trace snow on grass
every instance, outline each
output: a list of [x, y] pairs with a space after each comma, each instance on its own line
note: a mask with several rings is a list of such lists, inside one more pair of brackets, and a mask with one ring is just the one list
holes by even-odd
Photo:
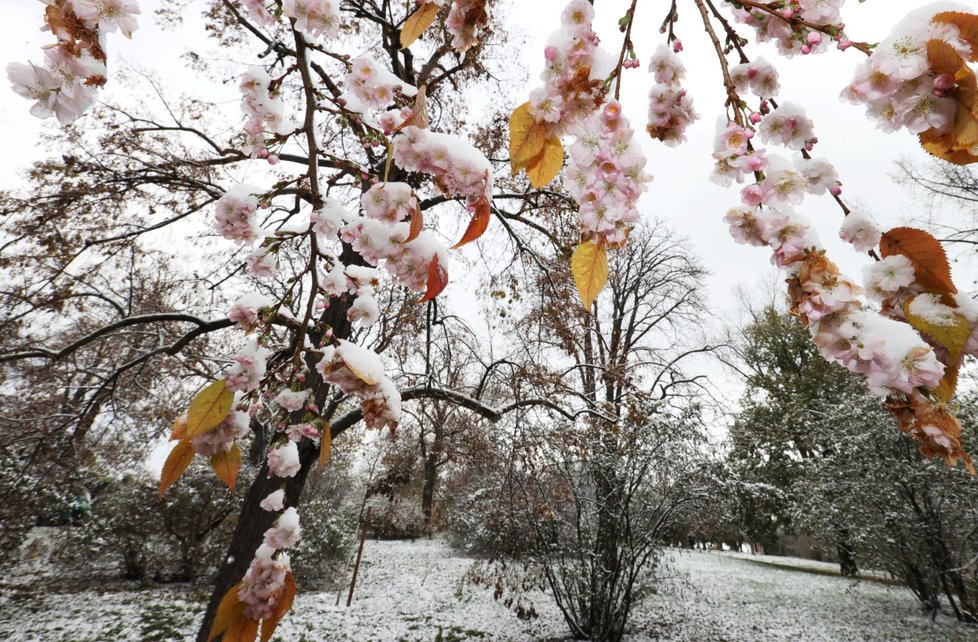
[[[756, 563], [747, 556], [713, 552], [673, 550], [666, 554], [666, 579], [661, 590], [636, 608], [627, 642], [664, 641], [723, 641], [727, 642], [808, 641], [955, 642], [978, 639], [978, 628], [968, 627], [942, 615], [934, 622], [921, 614], [910, 592], [896, 587], [804, 572], [800, 568], [812, 564], [779, 557], [774, 560], [800, 567], [791, 570]], [[459, 556], [440, 541], [421, 540], [413, 542], [367, 542], [353, 606], [345, 608], [345, 590], [338, 605], [336, 592], [301, 592], [293, 611], [281, 625], [274, 639], [281, 642], [368, 641], [559, 640], [567, 633], [556, 607], [542, 594], [533, 601], [541, 617], [531, 623], [520, 621], [487, 592], [462, 581], [473, 560]], [[15, 642], [175, 641], [192, 639], [206, 596], [206, 589], [174, 586], [144, 590], [126, 584], [74, 592], [36, 585], [0, 586], [0, 639]]]

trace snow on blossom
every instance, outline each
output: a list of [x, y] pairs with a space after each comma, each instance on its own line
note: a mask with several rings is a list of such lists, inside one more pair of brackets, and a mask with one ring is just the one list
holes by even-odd
[[910, 313], [925, 320], [932, 325], [948, 327], [956, 325], [958, 310], [942, 303], [939, 295], [928, 293], [922, 293], [913, 297], [909, 302], [908, 309]]
[[634, 134], [617, 101], [610, 101], [601, 109], [585, 120], [579, 127], [576, 140], [570, 147], [566, 183], [568, 191], [578, 203], [582, 240], [600, 242], [612, 248], [624, 245], [631, 228], [641, 219], [636, 204], [651, 177], [644, 172], [646, 158], [634, 138]]
[[841, 239], [853, 245], [856, 250], [866, 252], [877, 246], [881, 240], [882, 232], [868, 214], [860, 210], [852, 210], [845, 218], [839, 233]]
[[901, 289], [909, 286], [915, 281], [915, 271], [910, 259], [903, 255], [896, 254], [886, 257], [864, 268], [864, 284], [867, 291], [876, 297], [882, 299], [887, 298]]
[[673, 51], [671, 47], [661, 42], [650, 59], [648, 71], [653, 74], [656, 83], [668, 85], [676, 83], [685, 77], [685, 68], [679, 56]]
[[277, 274], [278, 270], [276, 255], [265, 247], [256, 247], [245, 259], [249, 273], [257, 278], [272, 278]]
[[780, 210], [769, 210], [762, 220], [762, 237], [773, 248], [772, 262], [779, 267], [785, 268], [801, 260], [805, 255], [806, 250], [814, 248], [819, 249], [820, 245], [817, 234], [804, 217], [788, 208]]
[[248, 434], [250, 419], [246, 412], [232, 410], [224, 420], [215, 427], [199, 435], [192, 440], [191, 445], [197, 454], [207, 457], [230, 451], [236, 439], [241, 438]]
[[216, 202], [215, 223], [217, 231], [226, 239], [235, 241], [241, 244], [255, 242], [261, 233], [257, 220], [258, 198], [256, 194], [261, 192], [260, 188], [244, 184], [237, 184]]
[[279, 489], [266, 496], [260, 503], [260, 507], [265, 510], [271, 512], [278, 512], [284, 508], [285, 493], [284, 489]]
[[271, 355], [270, 350], [258, 344], [257, 338], [252, 337], [243, 349], [235, 355], [233, 364], [226, 373], [226, 385], [229, 390], [246, 393], [257, 389], [265, 375], [267, 358]]
[[356, 218], [340, 201], [332, 197], [326, 197], [320, 209], [311, 214], [310, 219], [312, 230], [316, 233], [318, 242], [322, 247], [337, 239], [339, 232], [345, 223]]
[[270, 88], [272, 79], [264, 69], [256, 66], [250, 68], [243, 73], [239, 86], [242, 97], [241, 108], [246, 117], [245, 130], [245, 147], [253, 158], [268, 158], [268, 152], [266, 148], [266, 131], [278, 136], [286, 136], [297, 128], [287, 117], [285, 103], [276, 95], [272, 95]]
[[311, 423], [302, 423], [298, 424], [293, 424], [288, 426], [285, 431], [287, 437], [294, 442], [298, 442], [305, 438], [316, 440], [321, 436], [319, 432]]
[[376, 298], [370, 292], [361, 292], [350, 307], [346, 315], [350, 321], [359, 323], [362, 327], [369, 327], [375, 324], [379, 318], [380, 312]]
[[295, 476], [301, 468], [301, 463], [299, 458], [298, 447], [294, 441], [288, 440], [283, 444], [270, 449], [267, 458], [267, 462], [269, 470], [269, 476], [287, 478]]
[[383, 362], [378, 354], [368, 349], [340, 339], [337, 346], [326, 348], [323, 359], [315, 366], [326, 382], [336, 386], [345, 394], [354, 394], [364, 397], [361, 405], [368, 428], [377, 429], [387, 426], [396, 427], [400, 417], [401, 404], [400, 393], [384, 372]]
[[348, 108], [353, 111], [363, 112], [368, 109], [377, 109], [384, 108], [393, 103], [397, 94], [410, 97], [416, 95], [417, 89], [407, 84], [381, 64], [369, 56], [360, 56], [350, 62], [351, 70], [346, 77], [345, 84], [348, 91], [344, 96], [348, 103]]
[[394, 140], [394, 162], [404, 170], [429, 174], [441, 192], [449, 197], [465, 196], [467, 209], [473, 212], [480, 199], [490, 199], [493, 181], [492, 167], [485, 155], [470, 143], [456, 135], [439, 133], [409, 125]]
[[288, 548], [296, 544], [301, 538], [301, 529], [298, 511], [293, 507], [289, 507], [277, 518], [273, 526], [265, 531], [263, 538], [263, 545], [267, 546], [274, 549], [283, 549]]
[[804, 178], [808, 187], [808, 193], [815, 195], [822, 195], [839, 187], [839, 179], [837, 171], [833, 165], [825, 160], [797, 157], [795, 165]]
[[288, 389], [283, 389], [275, 396], [274, 401], [282, 408], [290, 412], [301, 410], [309, 398], [311, 393], [309, 390], [295, 391]]
[[282, 11], [284, 16], [295, 19], [295, 29], [308, 38], [314, 39], [322, 37], [330, 39], [336, 38], [339, 33], [341, 19], [339, 11], [339, 0], [283, 0]]
[[270, 618], [284, 593], [286, 577], [291, 570], [289, 556], [263, 543], [256, 551], [253, 559], [241, 582], [238, 597], [244, 605], [244, 616], [255, 621]]
[[276, 302], [268, 296], [258, 293], [249, 293], [239, 298], [234, 304], [228, 314], [228, 319], [236, 323], [236, 325], [247, 333], [251, 331], [256, 327], [260, 310], [269, 307]]
[[363, 215], [393, 225], [410, 217], [413, 211], [417, 210], [418, 202], [410, 185], [399, 182], [380, 182], [372, 186], [362, 195], [361, 200]]

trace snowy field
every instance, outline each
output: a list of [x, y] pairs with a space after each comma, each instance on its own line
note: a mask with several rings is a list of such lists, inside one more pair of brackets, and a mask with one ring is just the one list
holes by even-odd
[[[636, 608], [629, 642], [650, 640], [699, 642], [848, 640], [855, 641], [978, 641], [978, 628], [966, 627], [943, 615], [934, 622], [920, 614], [908, 591], [874, 582], [860, 582], [803, 571], [807, 561], [792, 561], [793, 569], [757, 563], [744, 556], [710, 552], [671, 551], [668, 556], [670, 570], [663, 590]], [[410, 542], [368, 542], [353, 607], [336, 606], [336, 593], [303, 593], [273, 639], [283, 642], [364, 641], [560, 640], [567, 632], [556, 609], [542, 595], [533, 601], [541, 617], [529, 623], [520, 621], [486, 591], [461, 581], [473, 561], [456, 556], [438, 540]], [[142, 591], [125, 585], [99, 590], [43, 592], [31, 587], [5, 585], [0, 588], [0, 640], [41, 642], [162, 641], [191, 640], [205, 593], [177, 586]], [[783, 563], [785, 558], [766, 558]]]

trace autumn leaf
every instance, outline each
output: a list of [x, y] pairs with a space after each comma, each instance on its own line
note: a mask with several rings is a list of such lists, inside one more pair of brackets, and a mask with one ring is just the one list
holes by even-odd
[[241, 581], [232, 587], [222, 598], [218, 606], [215, 616], [208, 638], [209, 642], [228, 629], [245, 616], [243, 615], [245, 604], [241, 602], [238, 596], [241, 586]]
[[475, 211], [463, 236], [451, 249], [455, 249], [475, 240], [482, 236], [488, 227], [491, 217], [491, 205], [486, 195], [482, 195], [475, 205]]
[[546, 141], [542, 151], [529, 164], [526, 170], [529, 179], [532, 186], [538, 189], [545, 187], [558, 175], [563, 166], [564, 155], [562, 145], [558, 136], [552, 134]]
[[533, 160], [543, 152], [546, 142], [546, 125], [536, 122], [529, 110], [529, 103], [525, 103], [514, 110], [509, 123], [509, 131], [510, 135], [509, 146], [512, 175], [518, 174], [519, 170], [528, 167]]
[[887, 232], [882, 236], [880, 247], [882, 256], [886, 257], [899, 254], [907, 257], [911, 262], [915, 271], [915, 281], [926, 290], [942, 294], [947, 298], [958, 291], [951, 280], [950, 266], [945, 252], [939, 241], [927, 232], [909, 227], [898, 227]]
[[415, 204], [415, 207], [411, 210], [410, 219], [410, 226], [408, 235], [403, 242], [406, 243], [411, 241], [418, 237], [423, 227], [423, 216], [419, 205]]
[[218, 453], [211, 457], [211, 465], [216, 475], [220, 479], [227, 485], [230, 490], [234, 491], [237, 476], [240, 468], [241, 458], [241, 454], [237, 444], [233, 444], [230, 451]]
[[431, 300], [438, 296], [448, 284], [448, 274], [446, 269], [441, 265], [437, 254], [432, 257], [428, 270], [427, 289], [423, 297], [417, 301], [420, 303], [426, 302]]
[[942, 12], [933, 17], [933, 21], [948, 24], [952, 24], [958, 27], [958, 36], [969, 43], [971, 46], [971, 54], [969, 59], [973, 62], [978, 61], [978, 16], [971, 14], [959, 12]]
[[174, 422], [172, 431], [169, 440], [172, 441], [179, 441], [187, 439], [186, 433], [187, 431], [186, 419], [186, 415], [182, 413]]
[[572, 274], [583, 303], [586, 310], [590, 312], [594, 301], [608, 279], [608, 263], [606, 251], [603, 247], [592, 242], [580, 243], [572, 255], [571, 264]]
[[319, 457], [319, 467], [324, 468], [329, 459], [331, 452], [332, 437], [331, 436], [331, 427], [329, 423], [325, 422], [322, 427], [321, 432], [321, 441]]
[[948, 314], [945, 322], [939, 323], [914, 313], [913, 301], [918, 297], [911, 297], [904, 302], [903, 307], [907, 322], [914, 328], [942, 346], [950, 353], [952, 359], [956, 361], [961, 357], [965, 346], [972, 332], [972, 328], [966, 317], [959, 313]]
[[191, 439], [215, 427], [225, 419], [231, 407], [234, 397], [233, 392], [227, 389], [225, 379], [220, 379], [207, 386], [194, 397], [187, 412], [186, 428], [186, 438]]
[[169, 454], [164, 464], [161, 474], [159, 486], [159, 494], [161, 498], [168, 488], [179, 479], [191, 462], [195, 453], [189, 441], [180, 441]]
[[955, 114], [952, 126], [942, 133], [933, 128], [922, 132], [919, 136], [922, 147], [929, 153], [957, 165], [967, 165], [978, 161], [978, 157], [971, 154], [970, 150], [978, 144], [978, 80], [959, 53], [946, 42], [939, 40], [930, 40], [927, 47], [928, 62], [931, 70], [938, 75], [946, 74], [953, 76], [955, 84], [953, 95], [955, 102]]
[[427, 106], [426, 89], [426, 85], [422, 85], [418, 90], [415, 98], [414, 105], [411, 112], [403, 122], [395, 128], [395, 132], [409, 126], [414, 126], [423, 129], [427, 129], [429, 125], [429, 116]]
[[932, 390], [933, 393], [938, 400], [944, 403], [950, 403], [956, 390], [958, 379], [959, 368], [957, 366], [949, 367], [945, 368], [945, 373], [942, 379], [939, 383], [937, 387]]
[[421, 35], [432, 23], [437, 15], [439, 9], [438, 5], [432, 2], [423, 5], [409, 17], [406, 20], [401, 29], [400, 38], [401, 49], [405, 49], [415, 42]]
[[254, 642], [258, 634], [259, 622], [246, 617], [242, 617], [229, 627], [222, 638], [222, 642]]
[[294, 577], [291, 572], [287, 572], [285, 579], [283, 592], [271, 616], [261, 622], [261, 642], [269, 642], [274, 632], [284, 615], [291, 609], [297, 590]]

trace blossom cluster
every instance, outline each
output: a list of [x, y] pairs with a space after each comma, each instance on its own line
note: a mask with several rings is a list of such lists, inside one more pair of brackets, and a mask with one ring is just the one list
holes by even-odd
[[35, 102], [30, 111], [35, 117], [44, 118], [55, 116], [63, 125], [72, 122], [82, 115], [95, 101], [96, 89], [106, 84], [106, 72], [103, 34], [119, 30], [128, 38], [137, 28], [135, 16], [139, 14], [138, 4], [133, 0], [42, 0], [46, 6], [45, 15], [46, 26], [58, 40], [57, 44], [45, 48], [45, 65], [10, 63], [5, 70], [16, 94]]
[[789, 0], [779, 3], [765, 3], [761, 6], [753, 6], [749, 3], [743, 4], [728, 0], [733, 6], [733, 12], [736, 20], [753, 28], [760, 42], [774, 42], [781, 54], [789, 57], [798, 54], [820, 53], [827, 50], [830, 42], [835, 41], [840, 49], [846, 50], [852, 42], [846, 37], [840, 11], [846, 0]]
[[294, 131], [295, 125], [285, 116], [285, 106], [281, 99], [271, 94], [270, 89], [272, 79], [262, 67], [252, 67], [243, 74], [239, 87], [242, 95], [241, 107], [246, 117], [244, 129], [246, 137], [245, 146], [247, 151], [254, 158], [267, 158], [274, 163], [276, 158], [270, 157], [266, 146], [266, 131], [278, 136], [285, 136]]
[[314, 39], [323, 37], [333, 39], [339, 34], [341, 20], [338, 0], [283, 0], [282, 7], [282, 12], [285, 17], [295, 19], [295, 29], [307, 38]]
[[322, 359], [317, 365], [317, 369], [322, 375], [324, 381], [336, 386], [346, 394], [354, 394], [362, 397], [361, 408], [368, 428], [379, 429], [388, 426], [395, 428], [400, 420], [401, 401], [400, 394], [390, 379], [386, 376], [380, 356], [368, 349], [340, 339], [337, 346], [327, 348]]
[[260, 190], [253, 186], [245, 184], [236, 184], [216, 202], [215, 223], [217, 231], [226, 239], [235, 241], [240, 244], [251, 243], [258, 239], [261, 232], [257, 220], [258, 199], [256, 195]]
[[883, 130], [890, 132], [905, 128], [915, 135], [932, 129], [942, 134], [953, 122], [956, 109], [954, 94], [956, 80], [951, 73], [938, 74], [931, 70], [928, 55], [928, 43], [932, 40], [942, 41], [966, 58], [972, 52], [969, 44], [959, 37], [959, 29], [955, 25], [933, 20], [934, 16], [941, 10], [961, 9], [960, 5], [952, 3], [938, 3], [926, 6], [911, 13], [898, 24], [890, 35], [874, 49], [872, 55], [856, 68], [853, 80], [842, 93], [843, 99], [866, 107], [868, 116]]
[[452, 36], [451, 46], [457, 51], [464, 52], [478, 43], [478, 31], [488, 25], [489, 17], [487, 10], [487, 0], [454, 0], [446, 20], [446, 27]]
[[646, 159], [639, 146], [634, 140], [634, 134], [617, 101], [611, 101], [579, 125], [578, 137], [569, 149], [569, 164], [566, 174], [568, 191], [578, 204], [583, 241], [592, 241], [610, 247], [620, 247], [624, 245], [632, 228], [640, 219], [636, 202], [651, 178], [644, 170]]
[[287, 577], [291, 571], [289, 555], [263, 543], [256, 551], [253, 559], [241, 582], [237, 597], [244, 605], [244, 617], [257, 621], [270, 618], [275, 612], [278, 605], [284, 594]]
[[195, 437], [191, 442], [191, 446], [197, 454], [207, 457], [230, 451], [236, 440], [248, 434], [250, 418], [246, 412], [232, 410], [224, 420], [215, 427]]
[[371, 57], [367, 56], [361, 56], [351, 61], [351, 70], [346, 76], [345, 85], [349, 91], [343, 96], [349, 110], [362, 113], [368, 109], [379, 109], [387, 107], [395, 101], [396, 96], [401, 95], [410, 97], [417, 93], [417, 89], [406, 83]]
[[599, 41], [591, 26], [595, 9], [585, 0], [570, 0], [561, 17], [562, 28], [552, 34], [544, 50], [546, 65], [541, 75], [544, 85], [530, 93], [529, 110], [535, 121], [547, 124], [548, 132], [560, 134], [568, 132], [594, 112], [604, 100], [603, 82], [614, 69], [616, 60], [598, 46]]
[[764, 99], [777, 98], [780, 88], [779, 75], [775, 67], [761, 56], [750, 62], [742, 63], [732, 67], [729, 72], [731, 80], [739, 93], [745, 94], [748, 90], [759, 98]]
[[676, 53], [668, 45], [660, 44], [650, 61], [649, 71], [653, 73], [656, 83], [651, 88], [649, 94], [649, 109], [647, 130], [650, 135], [670, 146], [677, 146], [686, 140], [685, 130], [698, 116], [693, 109], [692, 102], [685, 89], [681, 87], [680, 82], [685, 76], [685, 69]]

